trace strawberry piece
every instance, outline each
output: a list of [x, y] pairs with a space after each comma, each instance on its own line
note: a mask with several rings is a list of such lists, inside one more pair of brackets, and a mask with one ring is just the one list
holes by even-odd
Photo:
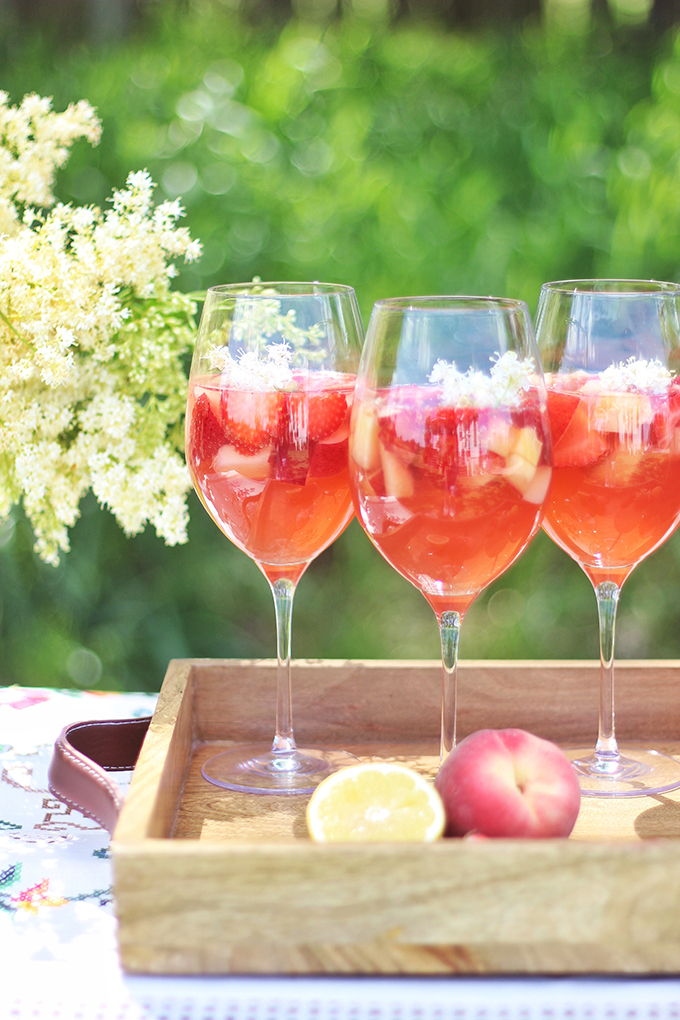
[[279, 429], [279, 420], [283, 405], [283, 394], [273, 391], [253, 391], [233, 389], [222, 390], [221, 405], [226, 434], [229, 442], [243, 455], [253, 455], [271, 442], [277, 436]]
[[553, 462], [555, 467], [567, 467], [586, 466], [594, 463], [601, 459], [609, 450], [609, 446], [603, 434], [590, 428], [587, 404], [580, 400], [570, 420], [553, 449]]
[[270, 462], [273, 461], [273, 476], [278, 480], [290, 484], [302, 486], [306, 481], [310, 466], [310, 454], [308, 446], [298, 449], [291, 445], [278, 444]]
[[287, 402], [289, 421], [288, 428], [292, 441], [300, 447], [308, 442], [317, 442], [330, 436], [340, 428], [346, 418], [348, 410], [346, 396], [338, 390], [328, 390], [316, 393], [300, 391], [287, 395]]
[[310, 463], [309, 472], [309, 477], [329, 477], [337, 474], [347, 469], [348, 461], [348, 439], [339, 442], [329, 443], [317, 443], [314, 449]]
[[548, 390], [547, 399], [547, 405], [553, 442], [556, 446], [564, 434], [573, 418], [580, 401], [577, 394], [555, 390]]
[[341, 392], [334, 389], [323, 393], [311, 395], [309, 402], [309, 439], [313, 442], [317, 442], [330, 436], [340, 428], [346, 418], [348, 411], [346, 396]]
[[649, 440], [652, 445], [659, 449], [667, 449], [675, 441], [675, 430], [680, 428], [680, 380], [675, 379], [670, 383], [667, 395], [669, 403], [655, 414], [650, 426]]
[[428, 416], [425, 427], [425, 464], [428, 469], [438, 474], [447, 474], [447, 485], [452, 482], [451, 473], [470, 460], [479, 458], [483, 452], [480, 441], [480, 429], [479, 410], [475, 408], [457, 408], [441, 406]]
[[190, 432], [190, 444], [191, 454], [195, 463], [212, 462], [221, 447], [227, 443], [227, 438], [223, 429], [214, 412], [209, 399], [205, 393], [201, 393], [196, 400], [192, 413]]

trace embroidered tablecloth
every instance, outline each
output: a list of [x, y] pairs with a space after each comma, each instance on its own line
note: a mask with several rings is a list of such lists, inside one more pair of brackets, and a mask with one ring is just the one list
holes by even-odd
[[[152, 713], [156, 695], [82, 692], [10, 687], [0, 691], [0, 1017], [17, 1020], [265, 1020], [603, 1020], [680, 1020], [680, 981], [671, 979], [553, 979], [425, 978], [131, 977], [122, 974], [117, 959], [108, 832], [52, 796], [47, 787], [47, 772], [53, 743], [62, 726], [77, 720], [134, 717]], [[123, 789], [131, 777], [116, 774]]]

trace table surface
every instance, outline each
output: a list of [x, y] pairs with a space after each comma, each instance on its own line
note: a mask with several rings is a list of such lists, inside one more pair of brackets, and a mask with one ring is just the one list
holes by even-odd
[[[48, 791], [47, 772], [54, 740], [63, 726], [78, 720], [133, 717], [152, 713], [156, 695], [108, 693], [10, 687], [0, 689], [0, 1017], [66, 1020], [330, 1020], [590, 1020], [680, 1020], [680, 978], [486, 978], [178, 977], [124, 976], [118, 963], [108, 833], [91, 820], [60, 802]], [[116, 775], [123, 790], [130, 775]]]

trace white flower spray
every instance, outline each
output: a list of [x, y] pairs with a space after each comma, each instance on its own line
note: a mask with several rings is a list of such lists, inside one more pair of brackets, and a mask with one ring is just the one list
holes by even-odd
[[52, 112], [50, 100], [31, 94], [13, 108], [6, 93], [0, 92], [0, 519], [20, 500], [35, 532], [37, 553], [52, 564], [69, 548], [68, 530], [78, 518], [80, 498], [90, 489], [130, 536], [151, 523], [168, 545], [186, 541], [188, 476], [182, 454], [182, 426], [187, 382], [182, 360], [194, 337], [195, 304], [189, 296], [171, 290], [175, 258], [197, 259], [202, 248], [177, 222], [183, 211], [176, 201], [153, 206], [153, 182], [145, 171], [130, 174], [124, 189], [113, 193], [110, 209], [55, 204], [53, 189], [56, 170], [66, 162], [72, 142], [82, 136], [97, 145], [102, 129], [92, 107], [82, 100], [62, 113]]

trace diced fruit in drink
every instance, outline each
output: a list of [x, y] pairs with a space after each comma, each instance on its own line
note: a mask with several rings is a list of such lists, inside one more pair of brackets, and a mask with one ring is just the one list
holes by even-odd
[[309, 398], [308, 423], [308, 441], [317, 442], [323, 440], [333, 435], [344, 422], [348, 410], [346, 397], [342, 392], [332, 390], [324, 393], [312, 394]]
[[520, 428], [501, 420], [494, 420], [490, 427], [487, 445], [488, 450], [502, 457], [506, 458], [513, 454], [517, 454], [534, 466], [538, 464], [542, 453], [543, 445], [533, 426], [524, 426]]
[[512, 455], [519, 456], [535, 468], [538, 464], [542, 453], [543, 445], [534, 428], [529, 425], [517, 430], [512, 446], [511, 451]]
[[[425, 437], [426, 450], [425, 459], [427, 467], [436, 474], [455, 471], [463, 466], [467, 473], [473, 473], [475, 464], [485, 450], [480, 437], [480, 411], [474, 407], [457, 408], [446, 406], [439, 406], [426, 418]], [[468, 470], [472, 465], [472, 471]]]
[[523, 493], [523, 499], [528, 502], [538, 505], [542, 505], [548, 493], [552, 477], [552, 469], [545, 465], [536, 468], [534, 475]]
[[493, 425], [488, 443], [489, 449], [502, 458], [502, 465], [497, 470], [522, 493], [526, 493], [534, 477], [544, 447], [533, 426], [516, 427], [497, 420]]
[[378, 437], [379, 427], [377, 408], [355, 403], [352, 418], [352, 432], [350, 448], [350, 454], [355, 463], [366, 472], [374, 471], [380, 467], [380, 454]]
[[441, 837], [445, 822], [444, 810], [440, 796], [428, 780], [415, 771], [394, 763], [363, 763], [334, 772], [316, 788], [308, 804], [306, 814], [308, 830], [312, 839], [318, 842], [406, 841], [412, 842], [433, 841]]
[[298, 449], [331, 436], [340, 429], [346, 419], [348, 410], [347, 399], [343, 392], [333, 389], [319, 392], [308, 392], [303, 390], [285, 394], [282, 401], [282, 413], [280, 418], [278, 436], [279, 440]]
[[632, 393], [604, 393], [597, 396], [590, 405], [590, 418], [592, 427], [599, 432], [615, 433], [630, 442], [635, 436], [639, 437], [643, 426], [650, 424], [654, 416], [650, 399], [646, 394]]
[[222, 416], [229, 441], [243, 454], [253, 454], [267, 445], [278, 436], [284, 397], [282, 393], [271, 391], [251, 391], [235, 389], [223, 389], [222, 394]]
[[507, 479], [517, 490], [523, 494], [527, 491], [536, 473], [537, 468], [518, 453], [511, 453], [506, 460], [506, 464], [503, 474]]
[[650, 444], [659, 449], [668, 449], [675, 455], [680, 454], [680, 407], [673, 407], [669, 400], [669, 406], [655, 414], [650, 427], [649, 438]]
[[190, 446], [195, 462], [211, 462], [226, 441], [225, 432], [214, 412], [213, 407], [206, 393], [200, 393], [193, 407], [190, 432]]
[[281, 481], [287, 482], [293, 485], [304, 485], [308, 475], [310, 464], [310, 454], [308, 445], [304, 445], [300, 450], [293, 445], [282, 444], [275, 447], [273, 457], [269, 460], [273, 465], [272, 476]]
[[553, 443], [554, 446], [560, 441], [571, 421], [580, 402], [580, 398], [574, 393], [552, 390], [548, 390], [547, 399], [547, 405]]
[[270, 476], [271, 472], [270, 461], [272, 450], [271, 446], [265, 447], [254, 454], [244, 454], [231, 445], [222, 445], [214, 460], [213, 467], [216, 472], [225, 474], [231, 471], [235, 471], [240, 475], [255, 480], [263, 480]]
[[609, 445], [601, 433], [590, 428], [587, 403], [581, 399], [567, 427], [559, 440], [555, 444], [553, 452], [553, 462], [555, 467], [570, 467], [585, 466], [596, 462], [609, 451]]
[[496, 419], [492, 424], [487, 442], [487, 449], [503, 458], [508, 457], [512, 450], [517, 429], [506, 421]]
[[337, 474], [348, 468], [348, 438], [331, 443], [322, 441], [316, 444], [310, 461], [309, 472], [309, 477], [329, 477]]
[[402, 462], [400, 458], [393, 453], [387, 450], [380, 443], [380, 456], [384, 480], [385, 490], [388, 496], [398, 499], [406, 498], [414, 494], [414, 479], [410, 468]]
[[198, 379], [194, 385], [193, 392], [195, 402], [198, 402], [201, 395], [205, 396], [209, 403], [217, 419], [221, 422], [221, 392], [219, 386], [211, 385], [211, 377], [206, 377], [206, 385], [201, 385]]

